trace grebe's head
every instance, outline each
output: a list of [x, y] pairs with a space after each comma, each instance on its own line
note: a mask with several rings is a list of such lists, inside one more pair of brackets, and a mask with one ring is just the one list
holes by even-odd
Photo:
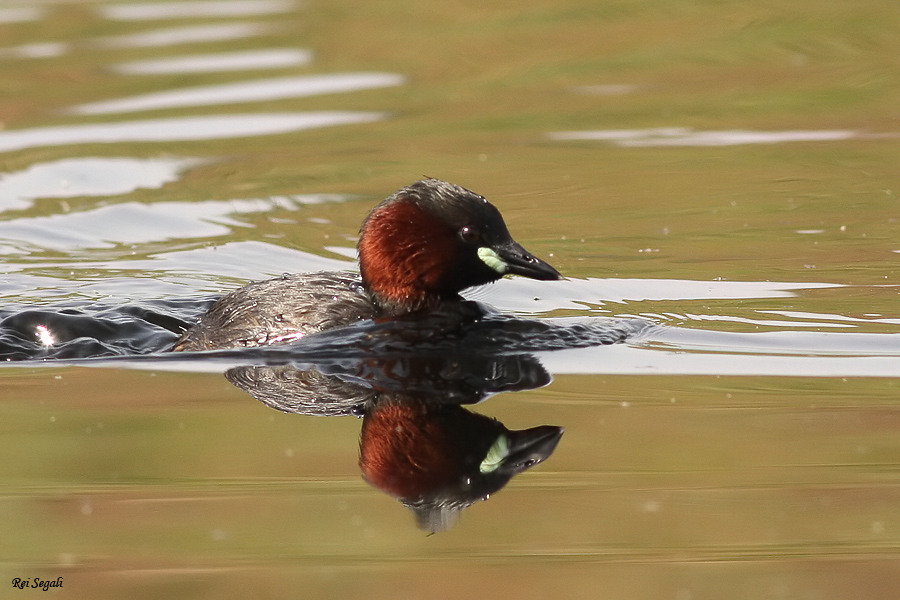
[[358, 247], [362, 279], [367, 290], [384, 310], [398, 314], [429, 307], [442, 300], [458, 298], [458, 293], [466, 288], [495, 281], [508, 273], [540, 280], [556, 280], [562, 277], [553, 267], [529, 253], [511, 237], [499, 211], [482, 196], [459, 186], [435, 179], [426, 179], [401, 189], [374, 208], [362, 225]]

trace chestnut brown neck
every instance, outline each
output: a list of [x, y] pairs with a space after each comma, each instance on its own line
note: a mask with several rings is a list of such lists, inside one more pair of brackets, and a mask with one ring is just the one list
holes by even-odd
[[388, 314], [396, 315], [434, 307], [442, 300], [457, 297], [456, 291], [446, 289], [445, 277], [448, 263], [452, 265], [457, 252], [455, 235], [440, 219], [424, 210], [413, 201], [401, 198], [383, 204], [375, 209], [363, 223], [359, 245], [360, 268], [364, 285], [381, 309]]

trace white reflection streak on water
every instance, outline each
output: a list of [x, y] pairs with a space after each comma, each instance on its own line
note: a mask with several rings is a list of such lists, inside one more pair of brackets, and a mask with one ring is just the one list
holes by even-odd
[[64, 55], [69, 49], [69, 45], [61, 42], [49, 42], [45, 43], [31, 43], [9, 48], [0, 49], [0, 56], [9, 56], [19, 58], [50, 58]]
[[305, 65], [312, 61], [312, 51], [297, 49], [269, 49], [238, 52], [206, 54], [175, 57], [166, 59], [133, 61], [114, 65], [110, 68], [117, 73], [131, 75], [175, 74], [192, 73], [207, 73], [246, 70], [273, 69]]
[[[540, 354], [541, 363], [553, 374], [668, 375], [823, 377], [897, 377], [900, 373], [898, 366], [898, 355], [830, 356], [796, 356], [730, 353], [723, 347], [721, 352], [686, 352], [675, 349], [663, 350], [619, 345], [585, 350], [570, 350]], [[869, 339], [875, 342], [879, 336], [890, 336], [892, 342], [897, 343], [896, 334], [870, 334]]]
[[194, 159], [164, 159], [110, 158], [90, 157], [67, 159], [35, 164], [23, 170], [6, 174], [0, 174], [0, 210], [23, 209], [32, 205], [30, 200], [38, 198], [67, 198], [83, 196], [103, 196], [125, 194], [141, 188], [156, 189], [167, 183], [177, 180], [181, 171], [201, 161]]
[[273, 207], [269, 204], [259, 200], [248, 207], [235, 202], [162, 203], [150, 204], [128, 202], [82, 212], [21, 219], [0, 224], [0, 238], [28, 243], [39, 248], [61, 250], [110, 247], [115, 244], [138, 244], [176, 239], [223, 236], [232, 232], [232, 228], [227, 226], [227, 215], [242, 212], [262, 212]]
[[35, 21], [40, 19], [43, 15], [43, 9], [34, 7], [16, 7], [14, 8], [0, 8], [0, 24], [19, 23]]
[[[585, 374], [781, 376], [820, 377], [900, 377], [900, 334], [889, 331], [885, 333], [862, 333], [795, 330], [799, 323], [782, 323], [790, 330], [746, 333], [663, 326], [653, 327], [627, 344], [541, 354], [541, 361], [552, 373]], [[841, 320], [841, 315], [818, 314], [819, 318]], [[759, 282], [760, 287], [769, 282]], [[680, 282], [673, 281], [673, 288]]]
[[6, 131], [0, 131], [0, 153], [36, 147], [97, 143], [193, 141], [246, 137], [277, 134], [335, 125], [369, 123], [383, 119], [384, 113], [341, 111], [321, 111], [319, 112], [292, 113], [240, 114], [197, 117], [167, 118], [113, 123], [47, 127]]
[[523, 278], [512, 278], [503, 281], [504, 286], [495, 285], [476, 288], [464, 292], [467, 298], [484, 302], [506, 312], [533, 315], [559, 310], [573, 309], [579, 311], [585, 310], [586, 304], [594, 303], [605, 305], [612, 303], [627, 305], [631, 302], [649, 301], [716, 300], [763, 298], [785, 298], [796, 297], [800, 291], [813, 289], [842, 288], [840, 284], [811, 282], [805, 283], [735, 281], [717, 281], [613, 278], [607, 279], [592, 278], [582, 279], [572, 278], [557, 282], [538, 282]]
[[113, 244], [137, 244], [186, 239], [215, 237], [229, 235], [234, 228], [246, 226], [232, 217], [238, 214], [264, 214], [276, 210], [296, 210], [298, 206], [343, 201], [347, 197], [331, 194], [278, 196], [270, 198], [216, 201], [138, 203], [126, 202], [79, 212], [18, 219], [0, 223], [0, 240], [25, 243], [37, 248], [57, 250], [68, 250], [109, 247]]
[[[63, 269], [72, 276], [72, 280], [63, 280], [56, 277], [32, 274], [33, 262], [16, 263], [11, 261], [5, 263], [5, 279], [2, 283], [3, 292], [8, 295], [15, 294], [23, 304], [46, 304], [48, 295], [67, 297], [84, 296], [84, 290], [111, 297], [127, 297], [132, 286], [141, 286], [146, 293], [130, 297], [160, 298], [169, 296], [169, 286], [173, 284], [178, 287], [177, 294], [184, 295], [187, 289], [197, 293], [230, 290], [239, 286], [235, 283], [225, 283], [223, 279], [242, 281], [258, 280], [277, 276], [286, 272], [293, 273], [353, 269], [352, 262], [291, 249], [260, 241], [225, 241], [217, 244], [155, 254], [150, 258], [137, 258], [73, 262], [64, 260], [59, 262], [49, 260], [40, 262], [40, 269]], [[21, 248], [5, 248], [0, 240], [0, 251], [12, 255], [23, 253]], [[118, 274], [104, 279], [95, 277], [98, 271]]]
[[75, 114], [88, 115], [109, 114], [186, 107], [241, 103], [303, 97], [322, 94], [341, 93], [401, 85], [405, 80], [400, 74], [376, 73], [345, 73], [329, 75], [302, 76], [267, 79], [173, 90], [120, 99], [85, 104], [73, 107], [68, 112]]
[[[813, 313], [796, 311], [776, 310], [760, 310], [759, 313], [774, 314], [796, 319], [809, 319], [822, 320], [843, 321], [851, 323], [867, 323], [900, 324], [900, 319], [892, 318], [880, 318], [877, 316], [870, 316], [863, 318], [853, 317], [845, 315], [835, 315], [820, 313]], [[793, 320], [792, 323], [797, 323]]]
[[685, 313], [682, 315], [671, 315], [667, 318], [681, 318], [694, 321], [737, 323], [768, 327], [815, 328], [851, 328], [855, 326], [845, 323], [815, 322], [802, 321], [802, 322], [769, 319], [755, 319], [744, 317], [721, 315], [705, 315], [693, 313]]
[[99, 12], [104, 18], [123, 21], [136, 21], [185, 18], [194, 17], [233, 17], [275, 14], [289, 12], [297, 7], [297, 3], [291, 0], [201, 0], [193, 1], [154, 3], [112, 4], [98, 7]]
[[43, 9], [35, 7], [16, 7], [12, 8], [0, 8], [0, 24], [22, 23], [36, 21], [43, 17]]
[[776, 131], [726, 130], [716, 131], [695, 131], [689, 128], [673, 127], [630, 130], [598, 130], [553, 132], [549, 134], [550, 139], [557, 141], [605, 141], [624, 147], [698, 146], [724, 146], [754, 144], [768, 144], [792, 142], [837, 141], [864, 137], [862, 133], [850, 130], [810, 130]]
[[169, 28], [111, 37], [101, 38], [97, 40], [100, 45], [110, 47], [123, 48], [162, 47], [184, 44], [233, 40], [261, 35], [269, 30], [269, 26], [259, 23], [227, 23], [219, 24], [193, 26]]

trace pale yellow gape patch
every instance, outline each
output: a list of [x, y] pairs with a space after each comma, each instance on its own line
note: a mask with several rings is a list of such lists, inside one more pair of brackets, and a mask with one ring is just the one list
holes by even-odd
[[508, 271], [508, 265], [493, 249], [486, 247], [479, 247], [477, 251], [478, 257], [489, 267], [502, 275]]
[[509, 454], [509, 441], [506, 435], [501, 434], [495, 441], [489, 449], [487, 455], [480, 465], [479, 469], [481, 473], [489, 473], [495, 471]]

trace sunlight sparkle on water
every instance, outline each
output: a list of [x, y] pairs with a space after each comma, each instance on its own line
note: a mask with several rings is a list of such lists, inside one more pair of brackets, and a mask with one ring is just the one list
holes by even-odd
[[47, 326], [43, 325], [37, 325], [35, 334], [42, 345], [46, 346], [50, 346], [54, 344], [55, 340], [52, 334]]

